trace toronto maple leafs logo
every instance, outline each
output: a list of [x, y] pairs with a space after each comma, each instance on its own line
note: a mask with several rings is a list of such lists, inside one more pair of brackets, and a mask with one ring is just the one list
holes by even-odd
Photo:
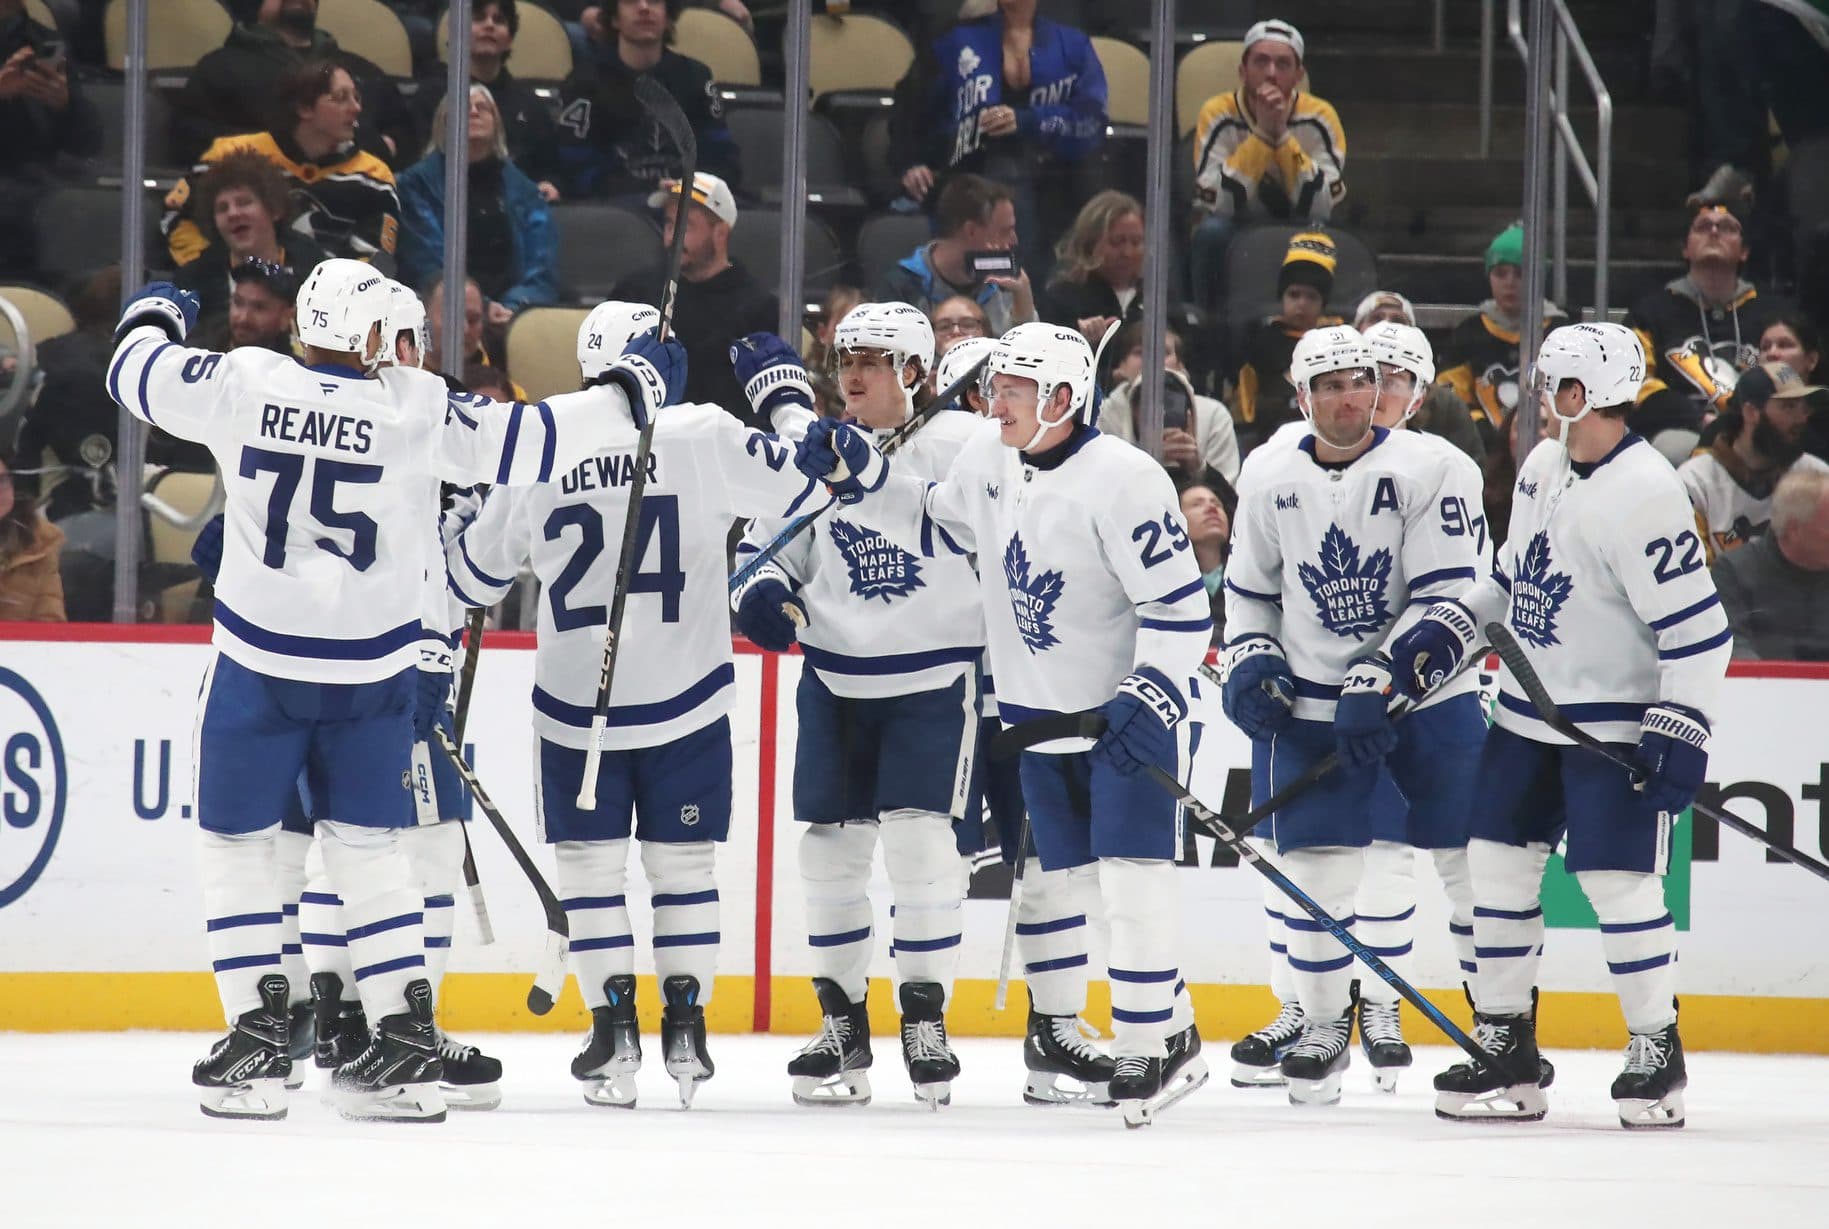
[[972, 47], [968, 45], [962, 47], [957, 62], [958, 72], [961, 77], [969, 77], [975, 73], [981, 62], [980, 58]]
[[1011, 538], [1002, 558], [1007, 588], [1018, 633], [1032, 653], [1043, 651], [1059, 643], [1053, 631], [1051, 620], [1054, 609], [1063, 589], [1063, 577], [1059, 570], [1048, 570], [1032, 576], [1030, 562], [1019, 534]]
[[1511, 585], [1510, 624], [1521, 639], [1540, 648], [1558, 645], [1556, 620], [1573, 587], [1568, 574], [1551, 570], [1552, 560], [1547, 533], [1539, 530], [1528, 543]]
[[1324, 533], [1317, 566], [1303, 561], [1298, 567], [1298, 576], [1315, 604], [1320, 622], [1333, 635], [1361, 639], [1384, 628], [1388, 617], [1385, 595], [1393, 561], [1389, 549], [1379, 548], [1362, 562], [1360, 549], [1335, 523]]
[[904, 597], [925, 584], [920, 567], [913, 555], [889, 542], [882, 534], [853, 525], [840, 518], [834, 518], [830, 525], [832, 540], [846, 563], [852, 593], [866, 599], [881, 597], [887, 605], [895, 598]]

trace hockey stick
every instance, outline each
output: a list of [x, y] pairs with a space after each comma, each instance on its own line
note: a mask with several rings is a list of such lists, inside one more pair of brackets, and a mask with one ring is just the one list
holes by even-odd
[[1019, 829], [1018, 848], [1015, 855], [1013, 876], [994, 1003], [995, 1010], [1002, 1011], [1006, 1006], [1017, 930], [1030, 830], [1030, 820], [1026, 806]]
[[569, 922], [563, 906], [499, 810], [491, 800], [459, 749], [443, 729], [435, 727], [433, 733], [437, 742], [532, 885], [544, 912], [548, 934], [545, 952], [527, 998], [528, 1009], [536, 1015], [549, 1014], [564, 982], [569, 941]]
[[[1636, 785], [1644, 778], [1644, 771], [1627, 756], [1586, 731], [1564, 715], [1549, 695], [1521, 645], [1511, 631], [1500, 622], [1487, 624], [1486, 632], [1502, 661], [1526, 693], [1544, 723], [1557, 732], [1625, 769]], [[1724, 810], [1696, 800], [1691, 805], [1694, 812], [1765, 846], [1774, 853], [1822, 879], [1829, 880], [1829, 866], [1774, 838], [1756, 826]]]
[[[777, 556], [784, 548], [839, 502], [834, 498], [810, 512], [805, 513], [791, 521], [730, 577], [728, 589], [734, 592]], [[896, 429], [878, 449], [884, 457], [893, 456], [910, 436], [960, 396], [978, 376], [988, 359], [987, 355], [942, 391], [920, 412]]]
[[[458, 687], [454, 717], [454, 744], [461, 749], [464, 745], [464, 734], [479, 661], [486, 616], [485, 609], [477, 608], [469, 613], [465, 636], [465, 658]], [[485, 946], [494, 944], [495, 938], [482, 890], [467, 824], [462, 829], [464, 852], [462, 873], [480, 943]]]
[[[596, 808], [596, 788], [613, 679], [619, 656], [620, 637], [631, 581], [635, 568], [642, 508], [653, 444], [655, 416], [651, 415], [639, 434], [611, 603], [605, 630], [604, 650], [577, 805], [584, 812]], [[698, 157], [696, 139], [687, 120], [673, 96], [649, 75], [635, 78], [635, 95], [675, 144], [681, 155], [682, 170], [677, 197], [674, 229], [666, 271], [657, 337], [664, 342], [671, 335], [688, 216]]]

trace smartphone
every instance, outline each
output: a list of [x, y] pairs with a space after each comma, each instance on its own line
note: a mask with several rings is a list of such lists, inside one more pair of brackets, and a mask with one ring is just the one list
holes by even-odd
[[1018, 265], [1015, 252], [1008, 250], [981, 250], [966, 253], [967, 264], [976, 279], [981, 280], [988, 276], [1015, 276], [1018, 271]]
[[1165, 373], [1162, 406], [1163, 410], [1162, 423], [1164, 429], [1188, 430], [1191, 416], [1191, 402], [1185, 386], [1174, 373]]
[[60, 65], [65, 57], [65, 47], [61, 39], [51, 38], [35, 47], [35, 60], [46, 68], [54, 68]]

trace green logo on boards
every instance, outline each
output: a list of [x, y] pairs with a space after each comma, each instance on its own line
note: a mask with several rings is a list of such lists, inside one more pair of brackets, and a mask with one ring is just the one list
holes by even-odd
[[[1566, 870], [1561, 853], [1552, 853], [1543, 881], [1541, 899], [1547, 927], [1569, 929], [1598, 929], [1597, 917], [1574, 875]], [[1685, 811], [1672, 827], [1668, 871], [1664, 883], [1667, 906], [1678, 930], [1687, 931], [1690, 926], [1692, 812]]]

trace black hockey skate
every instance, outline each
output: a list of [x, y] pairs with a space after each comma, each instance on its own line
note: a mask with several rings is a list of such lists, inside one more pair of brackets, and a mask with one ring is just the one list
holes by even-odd
[[[1550, 1059], [1539, 1050], [1538, 1054], [1539, 1088], [1546, 1090], [1552, 1086], [1555, 1076], [1555, 1069]], [[1534, 986], [1531, 991], [1531, 1009], [1530, 1016], [1533, 1032], [1533, 1038], [1539, 1003], [1539, 990]], [[1469, 983], [1463, 981], [1462, 985], [1464, 997], [1470, 1009], [1478, 1016], [1479, 1012]]]
[[1632, 1034], [1626, 1050], [1624, 1071], [1612, 1083], [1611, 1094], [1617, 1106], [1622, 1126], [1629, 1129], [1652, 1128], [1682, 1128], [1685, 1123], [1684, 1090], [1687, 1084], [1685, 1062], [1677, 1025], [1673, 1022], [1658, 1033]]
[[381, 1019], [368, 1049], [336, 1070], [331, 1085], [332, 1097], [339, 1114], [352, 1119], [410, 1122], [443, 1122], [447, 1108], [438, 1087], [445, 1074], [439, 1052], [439, 1039], [434, 1020], [433, 994], [428, 980], [421, 978], [408, 983], [405, 993], [407, 1011]]
[[193, 1065], [193, 1084], [198, 1087], [200, 1111], [210, 1117], [267, 1120], [283, 1120], [288, 1113], [286, 1087], [293, 1065], [288, 1053], [290, 1038], [287, 978], [278, 974], [265, 977], [259, 982], [260, 1006], [240, 1014], [230, 1032], [215, 1044], [208, 1056]]
[[315, 1047], [315, 1010], [312, 1002], [307, 999], [291, 1004], [289, 1009], [290, 1025], [288, 1055], [292, 1063], [292, 1070], [286, 1080], [286, 1088], [294, 1090], [303, 1086], [306, 1070], [313, 1056]]
[[1200, 1058], [1201, 1040], [1195, 1027], [1191, 1026], [1166, 1038], [1166, 1058], [1127, 1056], [1118, 1058], [1109, 1090], [1129, 1130], [1150, 1124], [1157, 1114], [1182, 1100], [1207, 1082], [1209, 1072], [1204, 1059]]
[[501, 1061], [484, 1054], [475, 1046], [456, 1041], [440, 1030], [438, 1037], [438, 1052], [443, 1065], [443, 1076], [439, 1084], [440, 1092], [449, 1108], [460, 1110], [488, 1110], [496, 1108], [501, 1102], [500, 1080], [502, 1073]]
[[960, 1073], [960, 1063], [947, 1038], [944, 1017], [944, 989], [938, 982], [906, 982], [901, 986], [899, 996], [902, 1015], [901, 1038], [904, 1062], [917, 1100], [936, 1110], [950, 1103], [950, 1083]]
[[1532, 1015], [1498, 1016], [1475, 1012], [1474, 1040], [1494, 1059], [1495, 1066], [1483, 1066], [1470, 1061], [1458, 1064], [1435, 1077], [1437, 1116], [1444, 1119], [1467, 1121], [1539, 1121], [1547, 1114], [1547, 1104], [1540, 1082], [1518, 1082], [1517, 1072], [1541, 1072]]
[[617, 1108], [635, 1108], [637, 1096], [635, 1077], [643, 1061], [635, 999], [636, 981], [633, 975], [614, 975], [605, 980], [604, 989], [608, 1001], [605, 1006], [592, 1009], [592, 1029], [584, 1049], [571, 1061], [572, 1076], [584, 1083], [583, 1095], [588, 1104]]
[[682, 1108], [690, 1108], [699, 1085], [709, 1080], [715, 1073], [715, 1067], [708, 1054], [704, 1010], [699, 1001], [700, 987], [698, 980], [688, 975], [671, 975], [663, 980], [662, 1044], [666, 1072], [677, 1081]]
[[1374, 1086], [1378, 1091], [1392, 1093], [1396, 1091], [1399, 1074], [1413, 1063], [1412, 1049], [1402, 1039], [1399, 1003], [1375, 1003], [1360, 998], [1358, 1006], [1359, 1035], [1361, 1047], [1371, 1067]]
[[1290, 1104], [1324, 1106], [1337, 1104], [1340, 1100], [1343, 1074], [1350, 1064], [1350, 1044], [1354, 1015], [1354, 1005], [1350, 1004], [1345, 1012], [1330, 1020], [1306, 1019], [1300, 1039], [1284, 1054], [1281, 1065]]
[[822, 1012], [821, 1031], [788, 1063], [788, 1073], [793, 1079], [793, 1100], [802, 1106], [868, 1105], [872, 1094], [866, 1072], [872, 1063], [866, 1002], [851, 1003], [843, 989], [831, 979], [813, 978], [813, 984]]
[[[1026, 1103], [1043, 1106], [1060, 1104], [1108, 1107], [1113, 1105], [1108, 1086], [1117, 1065], [1113, 1059], [1090, 1044], [1076, 1015], [1047, 1016], [1031, 1008], [1023, 1050], [1025, 1066], [1029, 1073], [1023, 1096]], [[1062, 1087], [1061, 1080], [1069, 1081], [1069, 1087]]]
[[315, 1029], [314, 1060], [317, 1067], [335, 1070], [368, 1049], [371, 1039], [363, 1007], [359, 999], [342, 999], [342, 977], [333, 973], [316, 973], [310, 979]]
[[1230, 1051], [1234, 1066], [1230, 1082], [1236, 1087], [1244, 1088], [1281, 1086], [1284, 1082], [1280, 1064], [1282, 1058], [1300, 1037], [1304, 1019], [1299, 1003], [1293, 1002], [1281, 1003], [1278, 1015], [1272, 1022], [1235, 1042]]

